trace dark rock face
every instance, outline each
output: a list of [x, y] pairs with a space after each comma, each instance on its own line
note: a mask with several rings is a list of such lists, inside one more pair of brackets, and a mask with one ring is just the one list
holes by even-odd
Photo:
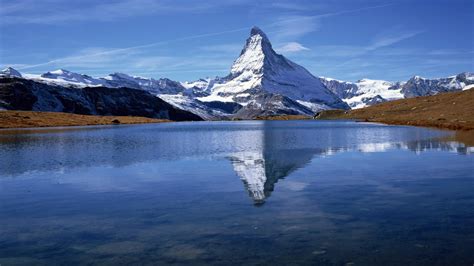
[[92, 115], [140, 116], [154, 118], [168, 119], [176, 121], [197, 120], [202, 120], [202, 118], [196, 115], [186, 111], [178, 109], [160, 99], [145, 91], [141, 90], [126, 88], [87, 87], [85, 88], [73, 88], [46, 84], [18, 78], [0, 78], [0, 108], [12, 110], [53, 111]]
[[16, 82], [16, 79], [12, 78], [0, 78], [0, 108], [8, 109], [27, 110], [33, 110], [33, 106], [38, 99], [36, 95], [35, 96], [30, 88], [21, 82]]
[[379, 95], [374, 96], [376, 97], [368, 98], [362, 98], [362, 102], [368, 105], [368, 106], [373, 105], [384, 102], [388, 101]]
[[253, 97], [252, 102], [243, 107], [237, 112], [232, 116], [233, 118], [244, 119], [252, 119], [261, 116], [288, 115], [314, 115], [314, 112], [310, 109], [287, 97], [277, 94], [262, 93]]
[[349, 82], [345, 82], [341, 81], [322, 78], [320, 78], [321, 81], [326, 87], [340, 98], [343, 99], [349, 98], [360, 95], [361, 94], [358, 90], [358, 86], [356, 84]]
[[200, 102], [209, 108], [221, 110], [222, 112], [229, 113], [234, 113], [241, 109], [242, 107], [243, 106], [239, 104], [234, 102], [226, 102], [213, 101], [209, 102]]

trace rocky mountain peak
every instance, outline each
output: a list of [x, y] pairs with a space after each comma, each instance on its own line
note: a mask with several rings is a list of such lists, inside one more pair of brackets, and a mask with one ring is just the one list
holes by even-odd
[[266, 35], [261, 29], [256, 26], [254, 26], [251, 30], [250, 35], [251, 37], [254, 36], [258, 35], [262, 37], [262, 39], [269, 41], [268, 40], [268, 39]]
[[274, 51], [271, 42], [263, 31], [257, 27], [253, 27], [250, 32], [250, 36], [246, 41], [245, 45], [239, 57], [232, 66], [231, 71], [231, 76], [237, 76], [246, 72], [254, 74], [263, 74], [264, 70], [268, 71], [272, 71], [272, 68], [277, 67], [291, 67], [285, 58]]
[[15, 77], [19, 77], [21, 78], [22, 76], [20, 72], [15, 69], [11, 67], [6, 67], [8, 68], [3, 69], [0, 73], [1, 74], [8, 76]]

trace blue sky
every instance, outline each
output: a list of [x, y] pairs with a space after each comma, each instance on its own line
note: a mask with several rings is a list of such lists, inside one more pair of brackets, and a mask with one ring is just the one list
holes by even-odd
[[474, 1], [470, 0], [394, 0], [390, 1], [356, 0], [307, 1], [289, 0], [273, 1], [251, 0], [207, 0], [203, 1], [167, 0], [123, 0], [103, 1], [89, 0], [77, 1], [53, 0], [0, 0], [0, 67], [12, 66], [26, 73], [40, 73], [60, 68], [96, 76], [119, 72], [148, 77], [166, 77], [182, 81], [228, 74], [233, 61], [238, 57], [252, 26], [256, 25], [266, 32], [276, 50], [309, 70], [315, 75], [353, 81], [364, 78], [381, 79], [394, 81], [405, 80], [414, 75], [429, 77], [443, 77], [466, 71], [474, 72]]

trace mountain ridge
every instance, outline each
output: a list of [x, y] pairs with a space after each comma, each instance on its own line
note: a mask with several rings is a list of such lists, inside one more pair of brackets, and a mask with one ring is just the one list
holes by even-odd
[[355, 82], [340, 81], [335, 79], [315, 76], [303, 67], [275, 52], [267, 35], [259, 27], [253, 27], [238, 57], [233, 63], [228, 76], [202, 79], [191, 82], [180, 82], [165, 78], [158, 79], [135, 76], [117, 72], [98, 78], [61, 69], [39, 75], [23, 74], [11, 67], [0, 72], [0, 77], [14, 77], [62, 87], [81, 89], [85, 88], [104, 87], [118, 89], [123, 87], [147, 91], [177, 108], [193, 113], [207, 120], [220, 119], [253, 119], [260, 116], [285, 115], [311, 115], [322, 110], [335, 109], [355, 109], [393, 100], [460, 90], [472, 87], [474, 83], [474, 74], [467, 72], [445, 78], [435, 79], [427, 79], [415, 76], [405, 82], [391, 82], [380, 80], [362, 79]]

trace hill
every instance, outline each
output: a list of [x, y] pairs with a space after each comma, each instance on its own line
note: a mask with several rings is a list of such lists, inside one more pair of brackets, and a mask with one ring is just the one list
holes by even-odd
[[0, 128], [17, 128], [40, 127], [69, 126], [101, 125], [126, 124], [153, 123], [167, 122], [170, 120], [156, 119], [143, 117], [129, 116], [109, 116], [87, 115], [82, 115], [58, 112], [45, 112], [23, 111], [0, 111]]
[[320, 113], [318, 119], [354, 119], [372, 122], [379, 122], [388, 124], [407, 125], [443, 128], [457, 130], [474, 130], [474, 90], [470, 89], [464, 91], [443, 93], [436, 95], [397, 100], [382, 103], [368, 107], [349, 111], [337, 110], [324, 111]]

